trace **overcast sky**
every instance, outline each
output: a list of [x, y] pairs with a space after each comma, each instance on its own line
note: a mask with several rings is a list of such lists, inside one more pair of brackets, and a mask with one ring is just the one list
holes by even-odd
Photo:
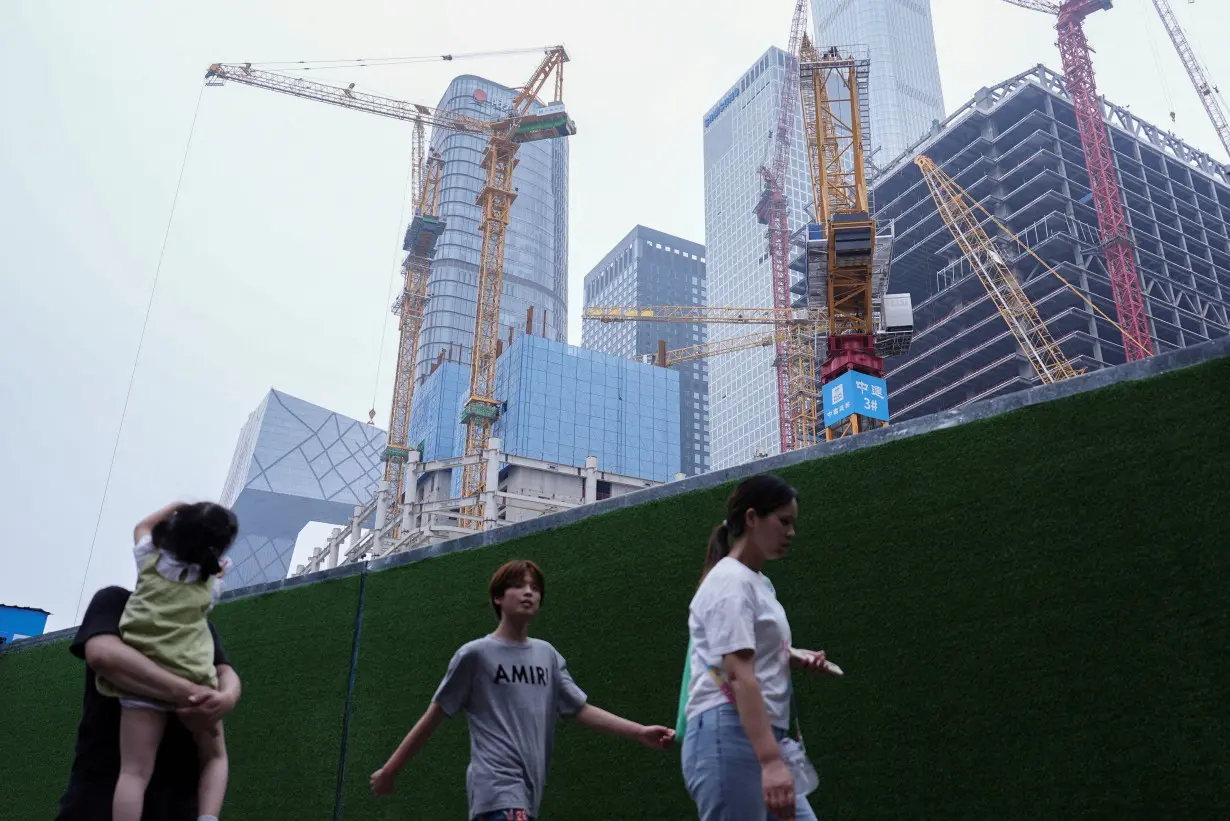
[[[286, 0], [217, 0], [205, 3], [8, 0], [0, 5], [0, 76], [5, 77], [0, 128], [0, 415], [0, 601], [53, 610], [49, 630], [77, 624], [79, 590], [132, 582], [131, 527], [142, 515], [173, 499], [217, 498], [240, 426], [270, 386], [363, 420], [374, 401], [381, 426], [387, 417], [396, 334], [388, 309], [404, 223], [411, 128], [402, 123], [231, 84], [204, 89], [92, 562], [87, 561], [142, 323], [205, 69], [210, 63], [444, 54], [565, 43], [570, 53], [564, 96], [579, 131], [571, 140], [570, 225], [570, 342], [579, 343], [580, 279], [636, 222], [704, 242], [701, 116], [769, 44], [785, 45], [792, 0], [630, 0], [587, 3], [553, 0], [408, 3], [403, 0], [360, 0], [342, 5]], [[1225, 156], [1148, 0], [1119, 0], [1087, 23], [1102, 94], [1220, 158]], [[1053, 20], [994, 0], [932, 0], [946, 105], [951, 112], [978, 91], [1043, 62], [1058, 68]], [[452, 76], [465, 71], [516, 86], [530, 74], [538, 57], [523, 55], [318, 73], [316, 77], [433, 105]], [[1230, 36], [1230, 10], [1216, 0], [1173, 3], [1216, 78], [1230, 83], [1230, 53], [1210, 49]]]

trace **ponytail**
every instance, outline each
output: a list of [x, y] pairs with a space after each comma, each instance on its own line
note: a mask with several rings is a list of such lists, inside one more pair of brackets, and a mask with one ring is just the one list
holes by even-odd
[[765, 516], [797, 499], [796, 490], [779, 478], [770, 474], [764, 474], [747, 478], [736, 487], [727, 500], [726, 519], [713, 530], [708, 545], [701, 582], [718, 562], [729, 554], [733, 542], [743, 535], [749, 510], [753, 510], [759, 516]]
[[730, 548], [730, 528], [725, 520], [713, 530], [710, 537], [702, 575], [702, 581], [718, 562], [729, 554]]

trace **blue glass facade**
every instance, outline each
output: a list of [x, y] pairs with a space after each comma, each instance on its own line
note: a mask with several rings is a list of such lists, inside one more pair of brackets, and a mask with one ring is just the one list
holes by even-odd
[[[670, 481], [680, 469], [680, 376], [677, 372], [523, 333], [497, 360], [496, 396], [504, 403], [493, 433], [502, 439], [504, 451], [531, 458], [583, 467], [587, 456], [597, 456], [601, 470], [658, 481]], [[426, 442], [425, 460], [448, 458], [464, 453], [465, 430], [458, 420], [468, 395], [469, 367], [446, 361], [429, 374], [416, 391], [414, 412], [411, 417], [411, 443]], [[460, 470], [453, 478], [454, 494], [459, 495]]]
[[500, 358], [497, 368], [496, 396], [505, 400], [507, 406], [496, 425], [496, 434], [502, 438], [506, 450], [521, 456], [582, 466], [587, 456], [596, 456], [601, 470], [665, 482], [680, 471], [679, 418], [679, 374], [675, 371], [523, 334]]
[[[528, 307], [534, 307], [534, 333], [561, 341], [566, 340], [567, 282], [567, 207], [568, 153], [567, 138], [557, 138], [523, 144], [518, 151], [513, 183], [517, 190], [506, 240], [500, 322], [502, 338], [507, 338], [508, 330], [524, 331]], [[481, 250], [481, 208], [475, 203], [487, 176], [480, 164], [487, 141], [481, 135], [433, 132], [430, 145], [442, 154], [444, 161], [440, 190], [440, 216], [447, 225], [436, 246], [428, 290], [429, 296], [416, 361], [420, 376], [443, 349], [453, 351], [452, 358], [469, 364], [476, 309], [476, 289]], [[516, 92], [483, 78], [465, 74], [454, 79], [437, 105], [440, 109], [483, 120], [500, 119]]]
[[457, 431], [460, 427], [458, 407], [468, 396], [470, 367], [456, 362], [446, 361], [441, 363], [416, 387], [408, 431], [408, 443], [411, 448], [423, 444], [421, 458], [425, 461], [436, 460], [458, 455], [464, 447], [464, 440], [459, 446], [456, 441]]

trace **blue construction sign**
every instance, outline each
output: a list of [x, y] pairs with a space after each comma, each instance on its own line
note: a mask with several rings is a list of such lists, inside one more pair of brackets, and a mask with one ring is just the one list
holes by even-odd
[[837, 423], [856, 413], [870, 418], [887, 422], [889, 418], [889, 411], [886, 380], [853, 371], [849, 371], [823, 386], [824, 426], [828, 427]]

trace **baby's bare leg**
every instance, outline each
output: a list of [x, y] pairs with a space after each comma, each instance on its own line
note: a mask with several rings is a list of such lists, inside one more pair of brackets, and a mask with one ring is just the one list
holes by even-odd
[[201, 771], [198, 794], [198, 815], [205, 817], [218, 817], [226, 792], [229, 770], [229, 763], [224, 738], [222, 721], [206, 726], [190, 724], [188, 728], [192, 733], [196, 743], [201, 764]]
[[112, 821], [140, 821], [145, 792], [154, 769], [157, 751], [163, 735], [167, 718], [164, 712], [151, 709], [122, 707], [120, 726], [120, 771], [113, 798]]

